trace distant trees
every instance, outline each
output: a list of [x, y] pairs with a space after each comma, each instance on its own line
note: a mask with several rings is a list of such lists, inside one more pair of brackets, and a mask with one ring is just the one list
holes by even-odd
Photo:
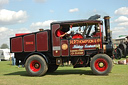
[[7, 44], [2, 44], [0, 48], [1, 49], [5, 49], [9, 48]]

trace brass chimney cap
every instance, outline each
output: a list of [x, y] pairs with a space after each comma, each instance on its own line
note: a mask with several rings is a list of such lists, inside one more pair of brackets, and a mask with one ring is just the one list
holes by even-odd
[[104, 19], [110, 19], [112, 17], [106, 16], [104, 16]]

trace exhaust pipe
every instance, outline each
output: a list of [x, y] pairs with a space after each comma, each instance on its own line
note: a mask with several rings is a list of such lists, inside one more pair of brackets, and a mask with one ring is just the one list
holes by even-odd
[[109, 21], [110, 17], [109, 16], [105, 16], [104, 18], [105, 26], [106, 40], [104, 41], [109, 42], [111, 42], [111, 38], [110, 27], [110, 19]]
[[109, 16], [106, 16], [104, 17], [105, 27], [106, 38], [105, 43], [106, 48], [106, 52], [111, 58], [113, 55], [113, 49], [112, 39], [111, 35], [112, 37], [110, 30], [110, 20], [109, 22], [110, 18]]

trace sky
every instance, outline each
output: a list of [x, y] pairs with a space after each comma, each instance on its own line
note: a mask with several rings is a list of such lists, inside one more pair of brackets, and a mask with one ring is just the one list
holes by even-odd
[[116, 38], [118, 38], [119, 35], [128, 35], [128, 27], [127, 29], [128, 23], [128, 0], [0, 0], [0, 46], [4, 43], [9, 45], [10, 44], [9, 39], [10, 37], [14, 37], [16, 33], [29, 33], [39, 31], [37, 30], [41, 28], [46, 29], [50, 29], [50, 23], [56, 21], [78, 20], [81, 19], [87, 19], [91, 16], [97, 14], [101, 15], [101, 20], [103, 20], [103, 17], [106, 16], [110, 16], [110, 28], [112, 32], [112, 35], [113, 39]]

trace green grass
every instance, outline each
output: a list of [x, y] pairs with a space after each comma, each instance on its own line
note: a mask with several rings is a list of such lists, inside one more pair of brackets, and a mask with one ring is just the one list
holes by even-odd
[[46, 76], [36, 77], [32, 77], [28, 76], [25, 70], [25, 68], [19, 68], [16, 66], [11, 66], [9, 61], [1, 61], [0, 64], [0, 85], [127, 85], [128, 81], [128, 65], [114, 65], [114, 66], [111, 73], [108, 74], [110, 75], [102, 76], [93, 75], [91, 70], [88, 66], [88, 68], [79, 68], [65, 67], [59, 67], [57, 71], [53, 73], [49, 74], [44, 75]]

